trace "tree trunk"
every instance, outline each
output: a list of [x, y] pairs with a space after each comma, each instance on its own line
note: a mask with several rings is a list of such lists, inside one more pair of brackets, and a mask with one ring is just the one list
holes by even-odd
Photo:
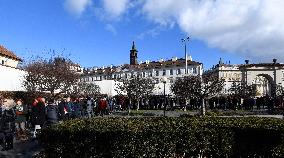
[[52, 90], [51, 93], [51, 97], [54, 98], [55, 98], [56, 95], [54, 90]]
[[128, 113], [128, 116], [130, 114], [131, 106], [131, 99], [129, 98]]
[[137, 112], [139, 109], [140, 103], [140, 99], [138, 99], [137, 104]]
[[205, 106], [205, 100], [206, 99], [202, 98], [202, 103], [201, 112], [204, 117], [206, 112], [205, 109], [206, 111]]

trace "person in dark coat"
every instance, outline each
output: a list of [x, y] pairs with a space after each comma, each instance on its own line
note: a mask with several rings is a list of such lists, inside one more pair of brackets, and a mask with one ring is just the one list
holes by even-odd
[[[1, 104], [0, 111], [0, 141], [3, 148], [1, 149], [4, 150], [9, 150], [13, 149], [13, 143], [15, 128], [15, 112], [14, 108], [10, 105], [7, 105], [13, 102], [11, 102], [11, 99], [4, 99], [4, 103], [2, 104], [0, 103]], [[7, 104], [5, 104], [6, 102]]]
[[45, 100], [42, 98], [38, 98], [38, 100], [37, 98], [33, 104], [31, 118], [32, 116], [32, 122], [33, 126], [38, 125], [40, 125], [42, 127], [44, 124], [46, 119], [45, 118], [45, 111], [46, 113], [45, 104]]
[[74, 116], [72, 116], [74, 109], [73, 103], [70, 97], [67, 97], [65, 105], [65, 117], [68, 119], [70, 119]]
[[59, 120], [65, 120], [66, 118], [65, 114], [65, 110], [63, 110], [67, 108], [65, 107], [66, 103], [64, 99], [62, 99], [58, 105], [59, 115]]
[[55, 100], [51, 98], [51, 99], [48, 100], [48, 103], [46, 107], [46, 125], [53, 125], [58, 123], [59, 119], [59, 111], [58, 107], [55, 103]]
[[23, 104], [22, 100], [18, 100], [17, 103], [16, 107], [15, 108], [16, 118], [15, 122], [17, 135], [17, 139], [23, 140], [27, 140], [26, 129], [26, 118], [27, 110], [28, 110], [26, 105], [24, 104]]
[[79, 102], [81, 101], [79, 99], [75, 99], [74, 103], [73, 104], [73, 116], [74, 118], [78, 118], [81, 117], [81, 108]]

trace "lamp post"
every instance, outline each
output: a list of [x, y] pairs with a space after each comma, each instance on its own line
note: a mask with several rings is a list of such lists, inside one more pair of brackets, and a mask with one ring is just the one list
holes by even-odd
[[188, 68], [187, 59], [187, 45], [186, 45], [188, 41], [189, 43], [190, 38], [188, 37], [186, 38], [181, 39], [184, 44], [184, 49], [185, 47], [184, 51], [185, 50], [184, 54], [185, 52], [185, 74], [188, 74], [188, 71], [187, 66]]
[[164, 116], [165, 118], [166, 104], [166, 98], [165, 87], [167, 80], [167, 78], [165, 77], [163, 77], [160, 79], [161, 81], [164, 85], [164, 108], [163, 113], [164, 111]]

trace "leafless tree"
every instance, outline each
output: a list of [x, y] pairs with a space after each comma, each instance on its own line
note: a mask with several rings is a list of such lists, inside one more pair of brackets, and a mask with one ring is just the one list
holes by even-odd
[[177, 79], [171, 87], [171, 91], [177, 96], [187, 99], [192, 98], [196, 98], [202, 100], [202, 114], [205, 114], [205, 99], [212, 97], [216, 95], [223, 89], [224, 85], [224, 80], [222, 80], [215, 76], [209, 75], [205, 75], [207, 76], [186, 76], [181, 78], [177, 78]]
[[139, 107], [139, 100], [144, 97], [146, 98], [151, 94], [152, 94], [155, 84], [153, 80], [150, 78], [144, 78], [137, 76], [133, 76], [133, 77], [129, 79], [125, 79], [121, 80], [123, 82], [118, 82], [116, 85], [117, 88], [114, 90], [116, 90], [118, 94], [126, 94], [130, 100], [131, 101], [138, 101], [137, 110]]
[[255, 96], [256, 94], [256, 86], [254, 85], [246, 85], [245, 83], [239, 82], [233, 82], [231, 87], [230, 90], [232, 94], [233, 95], [237, 97], [244, 98], [250, 96]]
[[35, 91], [42, 92], [46, 92], [50, 93], [53, 97], [62, 93], [64, 93], [71, 89], [73, 85], [77, 84], [79, 80], [79, 73], [78, 75], [76, 68], [75, 70], [76, 65], [69, 59], [62, 57], [52, 57], [49, 59], [40, 59], [34, 60], [25, 65], [24, 68], [27, 72], [27, 74], [25, 77], [25, 81], [23, 82], [23, 86], [28, 90], [26, 91], [37, 92]]
[[83, 82], [79, 82], [78, 84], [74, 85], [72, 89], [71, 94], [76, 95], [84, 96], [85, 97], [90, 96], [88, 97], [93, 97], [99, 95], [100, 95], [100, 87], [97, 85], [93, 83]]

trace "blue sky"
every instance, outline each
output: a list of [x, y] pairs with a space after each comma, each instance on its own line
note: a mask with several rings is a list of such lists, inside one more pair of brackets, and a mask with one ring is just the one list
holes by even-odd
[[50, 49], [66, 55], [70, 54], [71, 59], [85, 67], [98, 66], [117, 65], [129, 62], [129, 50], [134, 40], [139, 51], [139, 61], [165, 59], [169, 59], [175, 56], [182, 58], [184, 49], [180, 39], [189, 35], [192, 39], [188, 45], [189, 53], [194, 60], [202, 62], [208, 68], [217, 63], [221, 56], [225, 62], [231, 60], [231, 63], [243, 63], [246, 58], [256, 62], [265, 62], [277, 58], [282, 62], [284, 58], [284, 29], [284, 21], [281, 9], [284, 5], [282, 0], [252, 0], [248, 2], [237, 2], [233, 0], [204, 0], [198, 1], [188, 0], [76, 0], [0, 0], [0, 44], [15, 52], [19, 56], [26, 59], [32, 56], [44, 56]]

